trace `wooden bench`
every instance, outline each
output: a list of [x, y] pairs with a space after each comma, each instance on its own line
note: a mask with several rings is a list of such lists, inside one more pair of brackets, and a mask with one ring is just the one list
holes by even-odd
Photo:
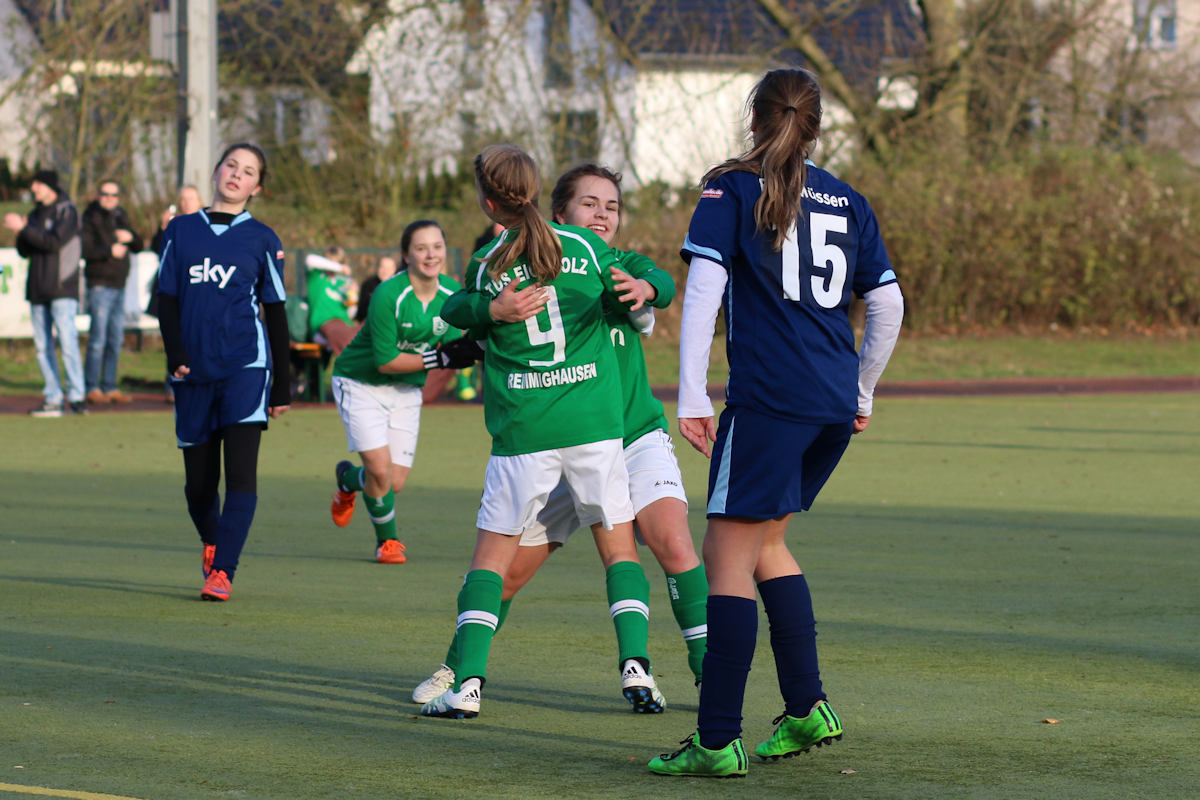
[[321, 345], [313, 342], [293, 342], [289, 345], [293, 363], [297, 364], [305, 378], [304, 390], [298, 395], [298, 399], [302, 399], [310, 402], [325, 402], [326, 398], [324, 383], [324, 370]]

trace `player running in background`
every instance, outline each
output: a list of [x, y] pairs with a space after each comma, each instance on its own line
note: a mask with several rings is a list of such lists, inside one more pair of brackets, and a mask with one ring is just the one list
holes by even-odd
[[[689, 269], [681, 332], [679, 422], [681, 432], [695, 448], [711, 458], [704, 557], [709, 577], [708, 636], [697, 728], [678, 751], [651, 759], [649, 769], [667, 775], [726, 777], [746, 775], [747, 759], [740, 737], [743, 699], [757, 636], [756, 587], [767, 615], [778, 680], [785, 706], [773, 735], [754, 750], [764, 760], [791, 756], [841, 737], [843, 725], [826, 700], [819, 673], [812, 604], [806, 580], [783, 539], [791, 514], [809, 508], [850, 441], [870, 420], [874, 388], [895, 345], [903, 313], [903, 299], [868, 202], [851, 187], [807, 161], [820, 132], [821, 94], [815, 77], [802, 69], [767, 72], [749, 98], [751, 150], [709, 171], [682, 250]], [[717, 309], [724, 306], [729, 370], [726, 407], [716, 428], [706, 389], [708, 360]], [[853, 293], [865, 298], [867, 313], [862, 348], [857, 354], [848, 312]]]
[[623, 430], [620, 376], [603, 318], [602, 297], [618, 300], [611, 273], [616, 257], [594, 232], [547, 224], [536, 207], [541, 184], [536, 165], [526, 153], [508, 144], [485, 147], [474, 162], [481, 209], [508, 229], [470, 262], [466, 278], [467, 289], [448, 300], [442, 311], [447, 321], [469, 330], [486, 326], [485, 421], [493, 441], [477, 523], [477, 541], [471, 566], [458, 597], [457, 641], [458, 665], [455, 685], [421, 707], [422, 715], [463, 718], [477, 716], [491, 641], [501, 613], [502, 583], [517, 553], [522, 532], [533, 527], [547, 495], [565, 478], [579, 518], [591, 527], [607, 573], [614, 626], [629, 626], [623, 637], [622, 670], [635, 661], [646, 676], [651, 675], [646, 643], [648, 632], [648, 584], [637, 558], [622, 441]]
[[[362, 328], [334, 363], [332, 390], [351, 451], [358, 452], [363, 466], [355, 468], [350, 461], [339, 461], [335, 470], [337, 487], [332, 499], [331, 514], [335, 524], [345, 528], [353, 515], [357, 493], [362, 492], [376, 537], [375, 558], [380, 563], [397, 564], [406, 562], [405, 550], [396, 533], [394, 495], [403, 489], [414, 460], [419, 429], [423, 387], [427, 370], [459, 363], [451, 358], [461, 333], [444, 322], [440, 315], [444, 301], [462, 287], [455, 279], [443, 274], [447, 252], [444, 231], [436, 221], [425, 219], [407, 225], [399, 243], [406, 269], [378, 285]], [[462, 342], [471, 352], [461, 363], [474, 363], [475, 344]]]
[[[654, 397], [649, 386], [640, 332], [621, 305], [605, 301], [605, 319], [617, 357], [625, 399], [625, 433], [623, 443], [637, 530], [665, 571], [672, 610], [682, 632], [695, 682], [699, 683], [706, 639], [707, 580], [695, 551], [687, 521], [687, 502], [661, 402]], [[620, 226], [622, 206], [620, 175], [597, 164], [582, 164], [561, 175], [551, 195], [552, 213], [557, 223], [590, 229], [611, 246]], [[505, 578], [498, 629], [506, 617], [513, 597], [580, 525], [568, 488], [561, 483], [551, 494], [536, 524], [521, 536], [521, 546]], [[652, 307], [666, 307], [674, 297], [676, 285], [668, 273], [657, 268], [649, 258], [635, 252], [614, 250], [624, 274], [615, 286], [626, 300], [634, 293]], [[425, 703], [453, 684], [457, 660], [456, 641], [452, 641], [443, 666], [414, 690], [413, 702]], [[662, 711], [663, 702], [635, 707], [639, 711]], [[628, 677], [644, 684], [643, 677], [634, 673]]]
[[[285, 308], [283, 248], [277, 235], [245, 210], [252, 197], [261, 192], [267, 177], [266, 157], [256, 145], [241, 142], [226, 149], [214, 171], [212, 207], [172, 219], [164, 232], [158, 284], [160, 326], [175, 398], [176, 436], [183, 451], [188, 512], [203, 542], [204, 600], [226, 601], [254, 515], [257, 501], [257, 462], [262, 430], [289, 408], [288, 355], [289, 341]], [[224, 449], [225, 495], [223, 507], [218, 493]]]

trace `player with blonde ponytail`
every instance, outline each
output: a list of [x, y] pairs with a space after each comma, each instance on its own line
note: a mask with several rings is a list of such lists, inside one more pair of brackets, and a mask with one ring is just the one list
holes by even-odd
[[[501, 621], [503, 580], [516, 556], [522, 532], [533, 528], [550, 492], [564, 479], [570, 490], [578, 519], [591, 528], [606, 571], [611, 614], [619, 635], [623, 693], [637, 711], [661, 711], [663, 703], [652, 678], [647, 651], [649, 585], [638, 559], [632, 524], [634, 513], [623, 454], [624, 396], [617, 362], [604, 321], [602, 300], [621, 303], [624, 296], [613, 283], [617, 258], [600, 237], [588, 229], [547, 223], [536, 207], [542, 184], [535, 161], [520, 148], [493, 144], [475, 158], [476, 182], [481, 210], [506, 230], [475, 254], [467, 270], [464, 290], [447, 299], [441, 314], [447, 323], [486, 337], [487, 354], [484, 367], [485, 422], [493, 441], [477, 523], [478, 534], [473, 558], [458, 599], [455, 685], [421, 707], [424, 716], [471, 718], [478, 714], [492, 637]], [[644, 303], [640, 297], [625, 305], [633, 312]]]

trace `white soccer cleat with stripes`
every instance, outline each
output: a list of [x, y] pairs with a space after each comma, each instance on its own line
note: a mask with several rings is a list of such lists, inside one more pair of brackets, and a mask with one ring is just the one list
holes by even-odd
[[436, 698], [424, 704], [421, 709], [420, 714], [426, 716], [460, 719], [476, 718], [480, 709], [481, 689], [479, 680], [475, 678], [469, 678], [464, 682], [460, 691], [456, 693], [452, 689], [448, 689]]
[[661, 713], [665, 710], [666, 704], [665, 698], [658, 689], [653, 678], [636, 659], [627, 659], [622, 668], [622, 694], [632, 704], [634, 713]]

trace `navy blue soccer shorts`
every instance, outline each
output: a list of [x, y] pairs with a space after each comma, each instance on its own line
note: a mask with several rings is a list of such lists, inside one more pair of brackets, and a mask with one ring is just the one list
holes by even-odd
[[214, 432], [233, 425], [258, 423], [266, 428], [268, 417], [269, 370], [254, 367], [240, 370], [225, 379], [209, 382], [172, 381], [175, 397], [175, 409], [177, 444], [181, 449], [206, 442]]
[[756, 519], [770, 519], [809, 508], [833, 471], [849, 443], [853, 430], [853, 422], [822, 424], [795, 422], [764, 415], [743, 407], [728, 407], [721, 413], [710, 466], [707, 517], [740, 517]]

